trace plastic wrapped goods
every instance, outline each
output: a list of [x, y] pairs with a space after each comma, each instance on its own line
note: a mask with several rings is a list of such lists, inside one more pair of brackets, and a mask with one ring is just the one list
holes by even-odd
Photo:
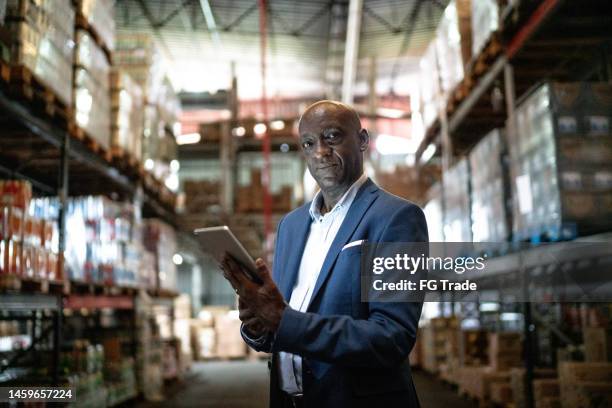
[[113, 61], [115, 66], [120, 68], [131, 76], [134, 81], [141, 87], [146, 103], [155, 104], [158, 102], [162, 90], [165, 73], [162, 63], [160, 52], [155, 45], [153, 38], [150, 34], [140, 33], [122, 33], [117, 36], [116, 50], [113, 54]]
[[471, 177], [471, 202], [472, 232], [474, 242], [507, 242], [510, 233], [509, 216], [507, 209], [506, 201], [509, 197], [509, 188], [504, 167], [505, 153], [505, 138], [502, 130], [495, 129], [482, 139], [471, 151], [469, 157]]
[[59, 100], [68, 107], [72, 105], [72, 63], [74, 48], [73, 32], [74, 22], [74, 11], [69, 0], [59, 0], [55, 1], [43, 0], [9, 0], [7, 4], [5, 25], [0, 28], [9, 42], [9, 62], [13, 65], [26, 67], [39, 82], [51, 89]]
[[113, 51], [115, 47], [115, 30], [114, 9], [113, 0], [77, 0], [75, 2], [77, 13], [85, 19], [87, 23], [96, 33], [100, 38], [104, 45], [109, 51]]
[[469, 167], [467, 159], [461, 159], [443, 175], [443, 186], [444, 208], [443, 227], [445, 242], [472, 242], [470, 210], [471, 211], [469, 191]]
[[438, 115], [438, 101], [440, 93], [439, 73], [436, 46], [436, 42], [432, 41], [421, 59], [419, 63], [419, 86], [420, 112], [424, 129], [429, 128], [433, 123]]
[[609, 123], [612, 106], [612, 86], [608, 84], [568, 83], [545, 83], [527, 94], [516, 110], [518, 128], [515, 137], [509, 139], [511, 185], [513, 190], [513, 234], [517, 240], [564, 239], [609, 230], [612, 226], [612, 143]]
[[[470, 0], [454, 0], [449, 4], [445, 10], [436, 32], [436, 37], [435, 41], [436, 45], [442, 92], [446, 95], [453, 91], [456, 86], [464, 78], [464, 66], [468, 63], [469, 55], [471, 52], [471, 42], [468, 36], [471, 38], [471, 32], [469, 29], [469, 12]], [[464, 49], [467, 49], [467, 55]]]
[[111, 144], [113, 148], [117, 147], [130, 154], [137, 159], [141, 158], [143, 130], [143, 101], [142, 92], [139, 86], [125, 73], [119, 69], [113, 69], [111, 76], [111, 88], [112, 110], [111, 125], [112, 129]]
[[444, 242], [443, 223], [443, 211], [441, 189], [440, 183], [436, 183], [428, 190], [427, 197], [428, 200], [423, 210], [427, 221], [429, 237], [430, 242]]
[[101, 196], [89, 196], [70, 199], [66, 219], [66, 228], [67, 234], [66, 241], [65, 266], [69, 277], [74, 280], [115, 285], [136, 286], [140, 281], [140, 260], [144, 251], [139, 235], [136, 231], [134, 219], [136, 212], [131, 204], [115, 202]]
[[143, 241], [146, 249], [155, 254], [158, 283], [160, 289], [176, 290], [176, 266], [173, 262], [173, 256], [176, 252], [176, 236], [173, 228], [169, 225], [157, 219], [148, 219], [144, 221], [145, 228], [143, 230]]
[[110, 101], [108, 88], [97, 83], [87, 70], [80, 68], [75, 68], [74, 94], [75, 106], [75, 117], [77, 125], [84, 130], [102, 146], [107, 149], [110, 147]]
[[475, 56], [479, 54], [491, 36], [499, 27], [499, 9], [498, 0], [479, 0], [471, 2], [471, 17], [472, 39], [472, 55]]

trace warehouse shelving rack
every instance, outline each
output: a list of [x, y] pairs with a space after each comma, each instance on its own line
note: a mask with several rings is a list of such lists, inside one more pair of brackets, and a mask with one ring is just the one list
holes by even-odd
[[[117, 161], [95, 149], [85, 140], [77, 138], [70, 130], [73, 125], [68, 117], [49, 114], [49, 106], [15, 93], [5, 72], [8, 68], [2, 63], [3, 80], [0, 84], [0, 124], [3, 130], [0, 140], [0, 176], [28, 180], [38, 196], [58, 196], [60, 205], [58, 221], [59, 231], [59, 254], [64, 252], [66, 239], [65, 212], [68, 197], [76, 195], [109, 194], [122, 199], [132, 200], [141, 206], [144, 217], [158, 217], [176, 227], [177, 221], [174, 211], [174, 195], [149, 174], [143, 171], [142, 166]], [[133, 311], [137, 289], [76, 282], [45, 282], [36, 279], [20, 278], [19, 286], [0, 289], [0, 320], [32, 320], [31, 344], [25, 349], [17, 352], [0, 366], [0, 382], [17, 380], [27, 373], [12, 366], [52, 337], [52, 349], [44, 345], [46, 351], [51, 352], [50, 385], [60, 385], [59, 364], [63, 314], [69, 310], [81, 310], [98, 311], [104, 308]], [[176, 292], [165, 290], [147, 290], [149, 295], [161, 301], [169, 301], [176, 296]]]
[[[612, 43], [612, 34], [609, 29], [612, 19], [612, 3], [600, 0], [581, 1], [561, 0], [524, 1], [510, 2], [500, 13], [500, 27], [480, 53], [468, 64], [465, 77], [448, 97], [433, 124], [427, 129], [416, 153], [416, 163], [420, 166], [424, 165], [423, 154], [430, 145], [436, 147], [436, 156], [441, 156], [444, 170], [452, 165], [453, 158], [464, 154], [490, 131], [506, 125], [509, 137], [513, 137], [517, 128], [515, 115], [516, 95], [521, 95], [543, 80], [571, 81], [591, 79], [598, 74], [600, 80], [610, 81], [612, 77], [609, 56]], [[486, 275], [469, 277], [480, 283], [495, 281], [495, 285], [515, 285], [525, 296], [528, 291], [528, 277], [535, 271], [559, 271], [551, 265], [575, 264], [587, 257], [592, 262], [609, 262], [612, 236], [604, 235], [585, 237], [583, 241], [601, 241], [609, 243], [588, 254], [561, 251], [566, 243], [561, 242], [489, 259]], [[523, 314], [524, 351], [526, 358], [526, 400], [529, 407], [534, 405], [532, 383], [535, 365], [534, 358], [537, 352], [536, 330], [539, 318], [531, 304], [524, 301], [517, 309]], [[569, 343], [573, 340], [557, 327], [549, 327], [562, 342]], [[505, 101], [495, 101], [496, 94], [490, 90], [503, 86]], [[442, 309], [454, 315], [455, 305], [451, 297], [451, 307]], [[593, 65], [593, 60], [601, 63]]]
[[[563, 81], [589, 79], [601, 69], [605, 80], [610, 80], [609, 55], [612, 39], [609, 28], [611, 23], [612, 3], [600, 0], [590, 0], [582, 2], [567, 0], [544, 0], [540, 2], [528, 1], [511, 2], [501, 13], [500, 29], [492, 35], [491, 40], [466, 68], [466, 75], [444, 102], [444, 109], [428, 129], [416, 153], [417, 163], [422, 163], [420, 159], [429, 145], [441, 146], [444, 153], [450, 156], [464, 154], [492, 129], [505, 126], [507, 120], [513, 120], [516, 95], [521, 95], [543, 79]], [[490, 90], [504, 83], [505, 108], [495, 109]], [[592, 60], [601, 61], [601, 65], [592, 64]]]

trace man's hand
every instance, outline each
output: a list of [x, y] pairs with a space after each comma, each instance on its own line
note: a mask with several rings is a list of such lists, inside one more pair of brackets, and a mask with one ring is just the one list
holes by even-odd
[[[257, 273], [263, 283], [262, 285], [252, 282], [242, 270], [241, 266], [230, 256], [226, 254], [221, 264], [226, 279], [231, 283], [239, 297], [240, 317], [251, 333], [251, 327], [254, 334], [260, 334], [264, 329], [274, 333], [278, 328], [284, 310], [286, 306], [282, 295], [273, 281], [270, 275], [269, 269], [263, 260], [259, 258], [256, 261]], [[259, 326], [264, 326], [262, 330]]]
[[265, 328], [253, 311], [247, 306], [241, 298], [239, 298], [239, 317], [242, 322], [247, 333], [249, 337], [253, 337], [257, 338], [265, 334], [266, 330]]

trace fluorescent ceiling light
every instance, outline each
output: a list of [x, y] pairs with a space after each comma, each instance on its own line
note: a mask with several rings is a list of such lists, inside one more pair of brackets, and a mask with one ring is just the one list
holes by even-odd
[[270, 123], [270, 128], [273, 130], [281, 130], [285, 128], [285, 124], [284, 121], [280, 120], [275, 120]]
[[177, 265], [181, 265], [183, 262], [183, 258], [180, 253], [175, 253], [172, 258], [174, 264]]
[[259, 137], [262, 137], [265, 133], [267, 129], [267, 126], [263, 123], [258, 123], [254, 126], [253, 130], [255, 134]]
[[201, 135], [198, 133], [190, 133], [186, 134], [180, 135], [176, 137], [177, 144], [182, 145], [191, 144], [195, 144], [201, 141]]
[[233, 129], [232, 130], [232, 134], [237, 137], [242, 137], [245, 135], [246, 131], [244, 127], [240, 126]]
[[375, 149], [382, 155], [414, 154], [419, 145], [412, 140], [403, 137], [381, 134], [375, 138]]
[[381, 107], [376, 109], [377, 116], [378, 115], [386, 118], [397, 119], [404, 117], [408, 113], [403, 110], [400, 109], [388, 108]]

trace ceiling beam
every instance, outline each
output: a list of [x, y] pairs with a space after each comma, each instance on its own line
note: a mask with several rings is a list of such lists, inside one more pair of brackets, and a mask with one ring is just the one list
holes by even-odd
[[401, 67], [401, 57], [403, 57], [407, 50], [413, 36], [415, 32], [416, 20], [418, 18], [423, 2], [422, 0], [417, 0], [409, 14], [403, 19], [400, 29], [406, 27], [403, 40], [397, 57], [393, 65], [390, 77], [391, 87], [393, 85]]
[[192, 2], [192, 0], [183, 0], [182, 3], [169, 13], [164, 18], [159, 21], [155, 23], [155, 28], [161, 29], [184, 10], [184, 8]]
[[349, 104], [353, 104], [354, 88], [356, 74], [359, 46], [359, 40], [363, 8], [363, 0], [350, 0], [348, 18], [346, 40], [344, 59], [344, 64], [342, 90], [342, 102]]
[[227, 32], [231, 31], [237, 26], [247, 17], [251, 14], [258, 9], [258, 4], [256, 0], [252, 5], [248, 8], [235, 19], [231, 22], [223, 27], [222, 28], [223, 31], [227, 31]]

